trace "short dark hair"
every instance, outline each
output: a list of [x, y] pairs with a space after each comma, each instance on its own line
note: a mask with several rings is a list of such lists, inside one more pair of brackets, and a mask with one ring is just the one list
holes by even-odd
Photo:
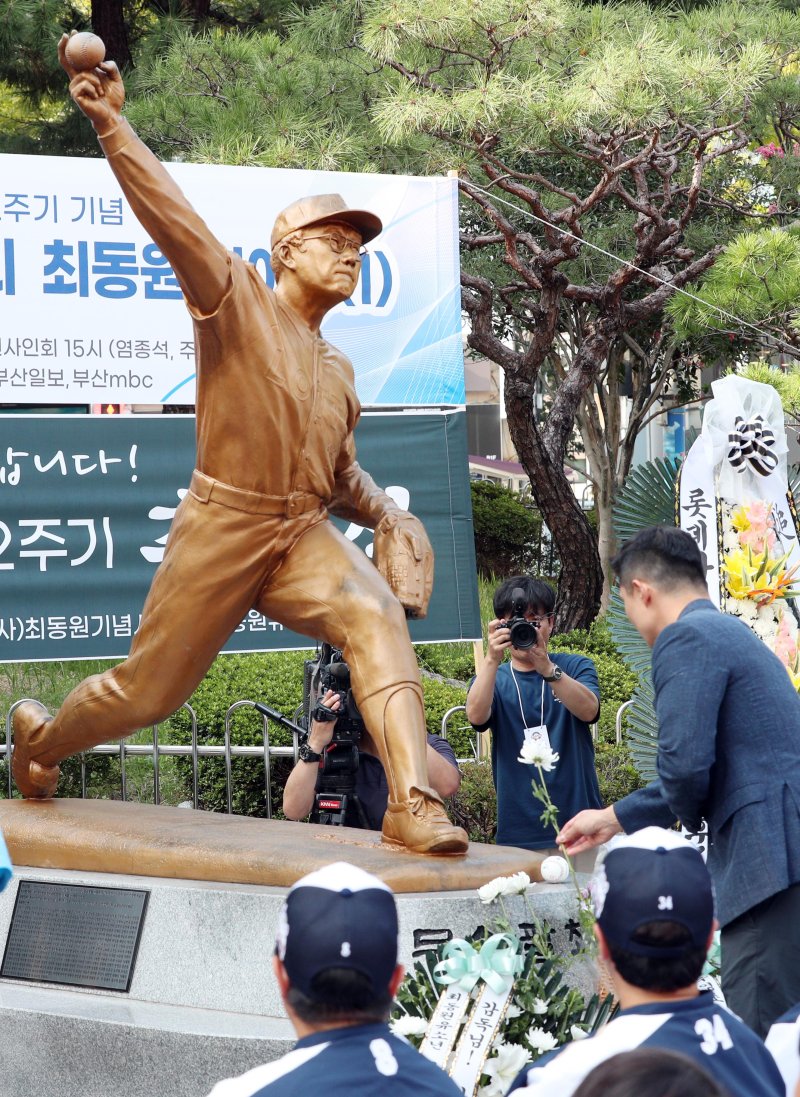
[[700, 976], [707, 956], [707, 948], [692, 947], [690, 933], [684, 926], [676, 922], [664, 920], [645, 923], [636, 930], [632, 939], [639, 944], [655, 949], [662, 947], [674, 948], [686, 945], [685, 953], [677, 957], [673, 955], [662, 958], [655, 955], [641, 955], [618, 946], [606, 939], [614, 966], [625, 981], [641, 989], [668, 993], [696, 983]]
[[493, 608], [496, 619], [505, 619], [510, 615], [513, 608], [513, 591], [517, 588], [521, 589], [526, 599], [526, 608], [533, 612], [548, 615], [554, 611], [555, 603], [555, 594], [551, 586], [543, 580], [535, 579], [525, 575], [517, 575], [505, 580], [496, 590], [493, 599]]
[[684, 1054], [657, 1047], [648, 1047], [616, 1054], [597, 1065], [585, 1078], [574, 1092], [573, 1097], [640, 1097], [657, 1093], [659, 1097], [727, 1097], [726, 1093], [711, 1074], [698, 1063]]
[[306, 995], [297, 988], [290, 985], [286, 999], [294, 1012], [305, 1022], [311, 1024], [338, 1021], [347, 1024], [365, 1024], [386, 1022], [393, 1001], [388, 987], [379, 992], [373, 991], [371, 979], [362, 972], [347, 968], [330, 968], [316, 974], [311, 982], [311, 995]]
[[677, 527], [664, 525], [646, 528], [624, 544], [619, 553], [611, 560], [611, 566], [621, 585], [628, 588], [633, 578], [641, 577], [659, 587], [690, 584], [706, 587], [706, 562], [697, 544], [691, 535]]

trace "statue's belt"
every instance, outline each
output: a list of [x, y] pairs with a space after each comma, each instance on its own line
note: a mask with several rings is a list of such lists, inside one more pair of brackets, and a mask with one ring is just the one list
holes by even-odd
[[283, 515], [288, 518], [293, 518], [313, 509], [321, 508], [323, 504], [318, 496], [305, 492], [293, 492], [284, 496], [273, 496], [234, 487], [216, 480], [194, 469], [190, 485], [191, 494], [202, 503], [212, 502], [247, 513], [269, 515]]

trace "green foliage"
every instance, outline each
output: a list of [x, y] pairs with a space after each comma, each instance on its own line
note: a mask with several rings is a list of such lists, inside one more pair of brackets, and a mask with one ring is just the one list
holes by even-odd
[[726, 246], [711, 270], [704, 278], [693, 298], [677, 295], [669, 303], [667, 311], [675, 323], [679, 336], [685, 337], [708, 331], [729, 331], [732, 323], [731, 315], [777, 331], [778, 336], [800, 343], [800, 315], [797, 310], [800, 297], [800, 232], [774, 228], [765, 228], [740, 234]]
[[646, 782], [633, 763], [629, 748], [624, 744], [616, 745], [615, 743], [601, 740], [596, 743], [596, 765], [601, 797], [605, 804], [613, 804], [636, 789], [643, 787]]
[[487, 480], [470, 482], [477, 566], [481, 576], [521, 574], [530, 571], [539, 571], [541, 564], [539, 546], [542, 533], [542, 518], [536, 509], [520, 500], [519, 494], [499, 484]]
[[[616, 539], [622, 543], [647, 526], [659, 524], [674, 524], [676, 509], [676, 479], [680, 461], [675, 459], [659, 459], [637, 465], [630, 473], [614, 509], [613, 526]], [[612, 635], [616, 638], [612, 622]]]
[[[198, 742], [202, 744], [220, 744], [224, 743], [226, 711], [240, 700], [261, 701], [291, 718], [302, 702], [303, 663], [313, 652], [281, 652], [266, 654], [224, 655], [217, 658], [189, 701], [198, 718]], [[232, 806], [234, 813], [262, 817], [267, 815], [264, 764], [259, 758], [232, 758]], [[200, 758], [198, 784], [199, 806], [206, 810], [227, 811], [225, 767], [223, 758]], [[264, 744], [265, 719], [250, 706], [242, 706], [230, 716], [231, 743], [244, 746]], [[165, 726], [163, 740], [187, 744], [191, 738], [191, 720], [185, 707], [172, 716]], [[270, 789], [273, 814], [279, 814], [284, 783], [291, 767], [291, 760], [273, 760]], [[291, 746], [292, 734], [270, 721], [268, 726], [271, 745]], [[176, 763], [185, 783], [187, 800], [191, 798], [191, 760], [180, 758]]]
[[[651, 679], [651, 650], [626, 616], [619, 593], [614, 589], [608, 613], [611, 634], [625, 662], [638, 676], [638, 683], [632, 697], [632, 703], [625, 713], [627, 740], [631, 756], [638, 772], [644, 780], [654, 779], [658, 727], [654, 707], [654, 698]], [[676, 486], [680, 460], [658, 460], [638, 466], [632, 471], [614, 509], [613, 526], [620, 543], [629, 539], [642, 529], [655, 524], [675, 524]]]
[[740, 367], [736, 372], [747, 379], [772, 386], [778, 392], [784, 412], [796, 419], [800, 417], [800, 368], [796, 367], [789, 371], [775, 367], [764, 361], [750, 362], [745, 366]]
[[549, 645], [550, 650], [556, 651], [573, 652], [587, 655], [593, 658], [597, 655], [615, 656], [617, 653], [607, 620], [600, 615], [588, 629], [578, 629], [552, 636]]
[[488, 761], [461, 762], [462, 781], [459, 790], [448, 800], [448, 811], [453, 822], [465, 829], [471, 841], [486, 843], [494, 842], [497, 824], [497, 805], [491, 767]]
[[[427, 730], [432, 734], [441, 734], [443, 715], [451, 708], [464, 705], [466, 698], [466, 687], [455, 686], [441, 680], [424, 676], [423, 681], [423, 689], [425, 705]], [[448, 738], [454, 749], [457, 757], [472, 757], [473, 751], [471, 744], [473, 736], [470, 726], [460, 718], [451, 722]]]
[[469, 681], [475, 672], [472, 644], [464, 642], [443, 644], [420, 644], [415, 647], [418, 661], [423, 671], [449, 679], [464, 682]]
[[[598, 744], [614, 745], [616, 736], [616, 717], [620, 706], [629, 700], [637, 686], [638, 676], [622, 659], [614, 643], [608, 621], [600, 616], [588, 630], [577, 630], [553, 637], [549, 645], [550, 650], [572, 652], [588, 655], [596, 665], [601, 694], [601, 708], [598, 720]], [[602, 788], [602, 777], [599, 756], [597, 766]]]

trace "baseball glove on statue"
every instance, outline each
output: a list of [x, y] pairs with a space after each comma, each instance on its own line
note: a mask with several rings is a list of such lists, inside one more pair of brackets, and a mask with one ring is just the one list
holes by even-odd
[[414, 516], [406, 512], [390, 512], [381, 520], [375, 530], [374, 541], [374, 560], [379, 571], [405, 609], [407, 618], [425, 618], [432, 590], [434, 559], [433, 550], [422, 523]]

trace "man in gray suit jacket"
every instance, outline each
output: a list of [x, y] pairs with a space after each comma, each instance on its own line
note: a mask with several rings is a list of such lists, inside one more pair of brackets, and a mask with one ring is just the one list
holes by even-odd
[[599, 844], [621, 831], [629, 833], [649, 825], [671, 826], [677, 818], [692, 831], [706, 818], [709, 836], [708, 864], [715, 886], [722, 937], [722, 979], [728, 1003], [762, 1038], [775, 1019], [800, 999], [800, 699], [783, 665], [741, 620], [718, 612], [708, 597], [704, 559], [690, 535], [674, 527], [652, 527], [626, 543], [612, 563], [628, 617], [652, 649], [652, 672], [659, 729], [656, 781], [605, 809], [583, 811], [566, 823], [557, 839], [571, 856]]

